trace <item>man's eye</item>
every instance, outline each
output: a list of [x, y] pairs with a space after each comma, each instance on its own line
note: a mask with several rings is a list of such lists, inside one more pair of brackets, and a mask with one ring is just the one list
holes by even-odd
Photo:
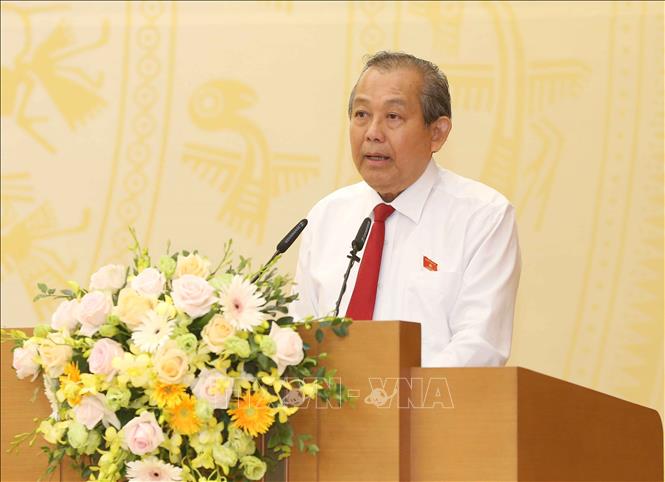
[[367, 116], [367, 112], [363, 111], [357, 111], [354, 113], [354, 117], [361, 118], [363, 118]]
[[392, 120], [397, 119], [401, 118], [400, 117], [398, 114], [394, 113], [389, 113], [388, 116], [388, 118]]

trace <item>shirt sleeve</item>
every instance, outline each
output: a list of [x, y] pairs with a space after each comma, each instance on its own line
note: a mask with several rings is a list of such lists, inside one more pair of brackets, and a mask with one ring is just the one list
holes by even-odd
[[451, 340], [437, 358], [436, 366], [460, 367], [467, 366], [504, 366], [510, 354], [515, 303], [521, 268], [521, 260], [514, 209], [509, 203], [497, 212], [495, 208], [491, 214], [475, 216], [469, 225], [465, 242], [468, 262], [464, 271], [459, 292], [449, 318]]
[[317, 308], [318, 304], [314, 282], [311, 276], [311, 268], [312, 234], [314, 230], [311, 222], [309, 228], [304, 231], [300, 246], [294, 282], [292, 289], [292, 293], [298, 293], [298, 298], [289, 305], [289, 316], [293, 317], [295, 321], [299, 321], [309, 315], [319, 316]]

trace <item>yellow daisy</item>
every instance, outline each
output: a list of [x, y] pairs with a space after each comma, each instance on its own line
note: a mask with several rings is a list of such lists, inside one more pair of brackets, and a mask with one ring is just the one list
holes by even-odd
[[187, 394], [183, 394], [179, 402], [171, 408], [166, 410], [169, 425], [178, 433], [186, 435], [191, 435], [198, 432], [201, 428], [202, 424], [195, 411], [196, 407], [196, 402], [195, 398]]
[[237, 408], [228, 410], [234, 426], [243, 430], [254, 437], [267, 432], [274, 421], [276, 411], [269, 405], [273, 397], [262, 392], [246, 392], [243, 397], [238, 400]]
[[185, 390], [185, 385], [179, 384], [165, 384], [157, 381], [151, 393], [151, 401], [161, 408], [167, 407], [168, 408], [173, 408], [179, 404], [186, 395]]
[[69, 381], [74, 382], [79, 382], [81, 379], [80, 375], [81, 375], [80, 371], [76, 363], [72, 362], [66, 364], [64, 368], [64, 375], [60, 376], [60, 382], [65, 383]]

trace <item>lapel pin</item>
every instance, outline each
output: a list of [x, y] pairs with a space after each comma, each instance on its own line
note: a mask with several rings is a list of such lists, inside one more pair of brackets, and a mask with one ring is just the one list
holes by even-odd
[[423, 267], [430, 271], [437, 271], [438, 269], [438, 264], [426, 256], [423, 256]]

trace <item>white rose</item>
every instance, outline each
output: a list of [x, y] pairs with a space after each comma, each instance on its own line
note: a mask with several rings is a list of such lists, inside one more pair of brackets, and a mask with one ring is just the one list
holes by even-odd
[[302, 361], [304, 357], [303, 342], [299, 334], [295, 331], [289, 328], [283, 328], [273, 322], [269, 335], [275, 342], [276, 346], [276, 353], [271, 357], [277, 365], [280, 376], [288, 365], [296, 365]]
[[77, 313], [79, 302], [75, 300], [66, 300], [60, 303], [58, 307], [51, 317], [51, 327], [55, 330], [66, 329], [71, 332], [76, 326], [78, 324]]
[[178, 278], [186, 274], [207, 278], [210, 273], [210, 262], [206, 259], [196, 254], [191, 254], [187, 256], [178, 255], [177, 262], [174, 278]]
[[37, 360], [38, 353], [36, 345], [27, 341], [21, 348], [17, 348], [13, 353], [13, 361], [12, 366], [16, 371], [18, 379], [23, 379], [32, 376], [31, 381], [34, 381], [38, 374], [40, 366]]
[[131, 288], [141, 295], [147, 297], [158, 298], [163, 291], [166, 280], [164, 275], [157, 268], [147, 268], [137, 275], [131, 282]]
[[91, 276], [89, 288], [89, 291], [99, 290], [100, 291], [116, 291], [123, 287], [125, 283], [127, 270], [125, 266], [109, 264], [101, 268]]
[[71, 346], [65, 344], [55, 343], [49, 339], [48, 341], [41, 345], [38, 349], [42, 364], [47, 375], [52, 378], [57, 378], [63, 373], [65, 365], [69, 362], [72, 356], [72, 350]]
[[118, 429], [120, 428], [120, 422], [115, 413], [107, 407], [106, 398], [103, 394], [89, 394], [82, 398], [81, 402], [73, 408], [74, 417], [77, 422], [85, 425], [88, 430], [92, 430], [101, 420], [105, 427], [112, 425]]
[[100, 291], [95, 291], [86, 294], [81, 300], [78, 307], [78, 320], [82, 324], [78, 332], [85, 336], [91, 336], [98, 331], [100, 326], [105, 323], [108, 315], [111, 311], [112, 307], [112, 302], [110, 296]]
[[186, 274], [173, 281], [173, 286], [172, 295], [175, 306], [186, 313], [193, 318], [197, 318], [206, 314], [214, 303], [219, 300], [214, 295], [214, 288], [204, 279], [198, 276]]
[[207, 401], [213, 409], [227, 409], [233, 390], [233, 379], [215, 370], [204, 369], [192, 385], [192, 392], [199, 398]]
[[117, 305], [112, 312], [132, 330], [136, 330], [140, 326], [143, 321], [145, 316], [150, 310], [154, 309], [157, 304], [155, 298], [143, 297], [131, 288], [126, 287], [120, 291], [118, 298]]

